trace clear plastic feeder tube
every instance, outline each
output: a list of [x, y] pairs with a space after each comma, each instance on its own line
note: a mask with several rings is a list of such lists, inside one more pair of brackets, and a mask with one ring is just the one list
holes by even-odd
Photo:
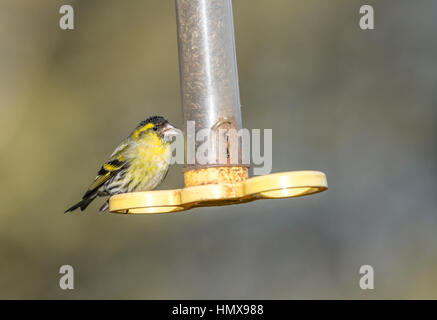
[[[178, 39], [180, 74], [185, 135], [186, 139], [194, 139], [187, 135], [187, 121], [194, 121], [194, 126], [196, 133], [201, 129], [208, 129], [213, 135], [221, 128], [227, 130], [231, 128], [239, 130], [242, 126], [235, 47], [232, 7], [231, 0], [176, 0], [176, 8]], [[190, 161], [187, 162], [188, 153], [193, 151], [186, 149], [186, 170], [210, 167], [214, 165]], [[203, 141], [195, 141], [196, 151]], [[241, 153], [240, 146], [238, 146], [239, 153]]]

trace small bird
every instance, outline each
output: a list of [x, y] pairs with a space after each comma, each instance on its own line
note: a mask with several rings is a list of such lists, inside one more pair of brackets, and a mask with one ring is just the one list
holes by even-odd
[[[158, 186], [166, 176], [171, 158], [171, 146], [170, 148], [171, 137], [176, 135], [180, 132], [163, 117], [159, 116], [152, 116], [141, 122], [134, 130], [114, 151], [109, 158], [102, 166], [93, 182], [79, 202], [65, 211], [65, 213], [73, 211], [79, 208], [82, 212], [97, 197], [106, 196], [110, 196], [121, 193], [152, 190]], [[109, 208], [109, 198], [101, 207], [98, 211], [103, 212]]]

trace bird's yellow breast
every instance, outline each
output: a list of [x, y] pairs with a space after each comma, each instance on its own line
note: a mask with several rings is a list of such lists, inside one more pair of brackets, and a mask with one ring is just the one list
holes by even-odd
[[132, 186], [136, 186], [134, 191], [145, 190], [150, 190], [156, 187], [161, 181], [167, 172], [171, 156], [171, 149], [169, 143], [163, 143], [162, 139], [157, 134], [149, 134], [139, 141], [136, 142], [132, 149], [130, 156], [131, 160], [130, 167], [127, 172], [132, 180]]

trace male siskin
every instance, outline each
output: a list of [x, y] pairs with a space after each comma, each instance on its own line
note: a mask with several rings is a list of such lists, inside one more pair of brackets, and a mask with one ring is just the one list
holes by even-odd
[[[65, 213], [73, 211], [79, 208], [82, 212], [95, 198], [105, 196], [110, 196], [121, 193], [152, 190], [158, 186], [163, 180], [167, 173], [171, 158], [171, 146], [170, 148], [171, 137], [177, 135], [179, 130], [170, 124], [164, 117], [158, 116], [152, 116], [141, 122], [135, 129], [114, 151], [109, 158], [102, 166], [93, 182], [79, 202], [65, 211]], [[102, 212], [109, 208], [109, 198], [101, 207], [99, 211]]]

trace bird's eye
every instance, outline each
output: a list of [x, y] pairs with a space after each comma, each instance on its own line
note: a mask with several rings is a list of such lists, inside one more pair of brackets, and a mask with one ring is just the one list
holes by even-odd
[[157, 126], [153, 127], [153, 131], [157, 131], [157, 127], [155, 127]]

